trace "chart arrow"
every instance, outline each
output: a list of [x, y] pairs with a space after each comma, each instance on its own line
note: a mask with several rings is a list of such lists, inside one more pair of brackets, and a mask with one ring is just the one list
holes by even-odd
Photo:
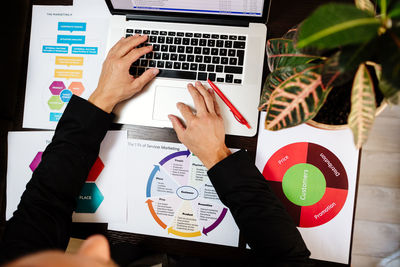
[[225, 216], [227, 212], [227, 208], [223, 208], [223, 209], [220, 215], [215, 222], [208, 227], [207, 228], [203, 227], [202, 233], [206, 235], [211, 231], [215, 229], [221, 222]]
[[171, 227], [168, 228], [168, 233], [171, 233], [178, 236], [185, 237], [192, 237], [201, 236], [201, 232], [200, 231], [189, 233], [183, 232], [173, 229], [172, 225]]
[[153, 179], [157, 172], [161, 170], [160, 169], [159, 165], [154, 165], [154, 169], [152, 171], [148, 180], [146, 191], [146, 197], [150, 197], [151, 195], [151, 187]]
[[164, 229], [167, 227], [165, 223], [162, 222], [160, 218], [159, 218], [155, 212], [154, 207], [153, 209], [152, 202], [154, 202], [150, 199], [148, 199], [148, 200], [144, 202], [147, 203], [150, 211], [153, 217], [160, 226]]
[[159, 162], [160, 165], [164, 165], [165, 163], [173, 158], [181, 156], [184, 156], [188, 157], [189, 156], [191, 152], [189, 150], [188, 148], [188, 150], [176, 152], [171, 154], [167, 156]]

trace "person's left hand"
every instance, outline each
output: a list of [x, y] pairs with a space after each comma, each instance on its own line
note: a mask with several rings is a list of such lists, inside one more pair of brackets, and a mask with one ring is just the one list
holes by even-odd
[[145, 35], [135, 35], [127, 38], [123, 38], [114, 45], [109, 52], [103, 64], [102, 72], [99, 81], [98, 86], [88, 100], [90, 102], [108, 113], [112, 111], [115, 105], [122, 101], [130, 98], [137, 93], [142, 90], [145, 85], [149, 82], [159, 73], [159, 69], [153, 68], [149, 69], [143, 73], [140, 77], [135, 78], [129, 74], [129, 69], [132, 63], [139, 59], [143, 55], [152, 51], [152, 46], [146, 46], [139, 48], [135, 48], [140, 44], [145, 42], [149, 38]]

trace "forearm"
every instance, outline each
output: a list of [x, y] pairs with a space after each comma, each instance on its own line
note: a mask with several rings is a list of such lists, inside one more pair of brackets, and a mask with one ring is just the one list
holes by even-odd
[[309, 257], [309, 253], [294, 223], [280, 202], [276, 197], [261, 174], [250, 160], [245, 151], [239, 151], [223, 160], [210, 169], [208, 174], [222, 202], [229, 207], [236, 222], [241, 232], [252, 249], [258, 256], [267, 260], [274, 260], [288, 262], [303, 262]]
[[11, 259], [33, 251], [58, 248], [63, 250], [68, 243], [72, 212], [76, 205], [76, 199], [98, 154], [101, 141], [102, 141], [113, 117], [84, 100], [74, 96], [67, 107], [57, 127], [52, 141], [43, 153], [41, 162], [34, 172], [30, 181], [27, 186], [16, 211], [11, 219], [7, 222], [0, 249], [4, 259]]

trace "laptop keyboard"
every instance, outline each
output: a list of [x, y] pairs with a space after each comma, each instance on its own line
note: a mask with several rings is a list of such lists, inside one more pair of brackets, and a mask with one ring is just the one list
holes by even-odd
[[232, 35], [208, 33], [167, 31], [136, 29], [126, 29], [126, 37], [136, 34], [144, 34], [148, 35], [148, 41], [138, 47], [152, 45], [153, 51], [141, 57], [140, 59], [133, 63], [129, 71], [132, 76], [140, 76], [147, 68], [156, 67], [161, 71], [156, 77], [163, 77], [204, 81], [208, 79], [215, 82], [241, 84], [246, 43], [246, 36], [242, 35]]

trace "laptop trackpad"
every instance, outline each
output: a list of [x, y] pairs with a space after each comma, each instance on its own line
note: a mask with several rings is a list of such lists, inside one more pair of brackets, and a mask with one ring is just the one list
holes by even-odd
[[186, 104], [190, 106], [194, 110], [193, 100], [187, 88], [174, 87], [162, 86], [157, 86], [156, 88], [154, 101], [153, 118], [155, 120], [167, 121], [169, 120], [167, 116], [171, 114], [175, 115], [182, 119], [182, 117], [179, 111], [176, 106], [176, 102], [181, 102]]

